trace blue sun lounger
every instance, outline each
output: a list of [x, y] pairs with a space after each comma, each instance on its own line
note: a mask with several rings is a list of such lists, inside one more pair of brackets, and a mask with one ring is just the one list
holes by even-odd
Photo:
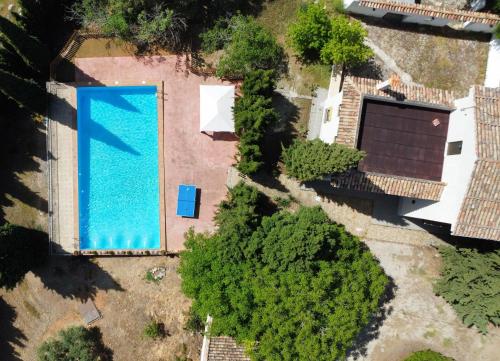
[[177, 216], [186, 217], [195, 217], [196, 197], [196, 186], [192, 185], [178, 185], [178, 195], [177, 210], [176, 212]]

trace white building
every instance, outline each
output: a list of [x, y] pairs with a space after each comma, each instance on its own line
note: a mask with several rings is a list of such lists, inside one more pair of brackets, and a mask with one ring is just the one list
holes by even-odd
[[475, 86], [470, 89], [468, 96], [459, 98], [451, 91], [399, 84], [381, 86], [376, 80], [353, 77], [340, 78], [336, 77], [332, 79], [319, 138], [328, 143], [338, 143], [364, 150], [367, 154], [356, 170], [332, 179], [333, 186], [357, 191], [382, 193], [399, 196], [399, 215], [450, 224], [452, 234], [468, 237], [500, 240], [500, 89]]
[[481, 12], [460, 10], [444, 8], [418, 4], [414, 3], [414, 0], [395, 1], [379, 0], [344, 0], [344, 8], [348, 12], [390, 20], [395, 22], [423, 24], [433, 26], [448, 26], [456, 30], [462, 30], [480, 32], [492, 33], [496, 25], [500, 22], [500, 18], [498, 15]]

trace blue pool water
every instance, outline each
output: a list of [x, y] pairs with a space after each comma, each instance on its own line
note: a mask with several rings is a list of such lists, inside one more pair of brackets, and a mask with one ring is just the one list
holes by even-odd
[[79, 226], [81, 250], [137, 249], [156, 249], [160, 247], [158, 154], [158, 123], [156, 87], [150, 86], [132, 87], [82, 87], [77, 89], [78, 158]]

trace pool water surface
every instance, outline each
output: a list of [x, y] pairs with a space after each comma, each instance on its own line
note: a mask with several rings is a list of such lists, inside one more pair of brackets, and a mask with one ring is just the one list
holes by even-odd
[[79, 227], [80, 249], [85, 250], [137, 249], [159, 249], [160, 243], [158, 145], [158, 118], [157, 89], [153, 86], [133, 86], [129, 87], [77, 87], [78, 161]]

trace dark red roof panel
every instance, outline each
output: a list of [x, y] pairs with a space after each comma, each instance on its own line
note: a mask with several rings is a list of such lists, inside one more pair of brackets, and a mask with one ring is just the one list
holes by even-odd
[[[441, 180], [442, 170], [448, 125], [450, 111], [432, 108], [369, 99], [365, 99], [362, 112], [358, 141], [358, 148], [365, 151], [367, 155], [357, 168], [362, 171], [378, 173], [437, 181]], [[435, 126], [432, 121], [439, 119], [439, 125]]]

